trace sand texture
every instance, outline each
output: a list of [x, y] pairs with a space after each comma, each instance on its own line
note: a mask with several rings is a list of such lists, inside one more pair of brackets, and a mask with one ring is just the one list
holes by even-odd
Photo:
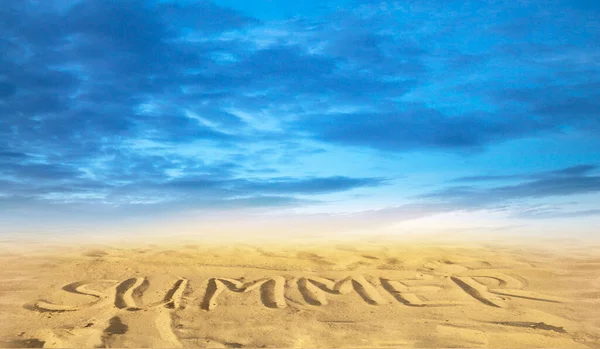
[[557, 253], [537, 249], [484, 246], [381, 244], [334, 244], [321, 247], [299, 246], [201, 245], [122, 247], [103, 246], [32, 252], [4, 249], [0, 262], [0, 347], [170, 347], [209, 347], [213, 348], [272, 347], [318, 348], [327, 347], [425, 347], [600, 348], [600, 254], [597, 249], [579, 247]]

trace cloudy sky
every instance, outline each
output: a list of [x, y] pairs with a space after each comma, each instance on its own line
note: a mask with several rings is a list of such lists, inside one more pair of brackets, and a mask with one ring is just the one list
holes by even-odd
[[192, 231], [222, 224], [239, 231], [251, 217], [257, 226], [271, 222], [294, 228], [399, 232], [409, 229], [478, 229], [482, 233], [523, 228], [544, 232], [554, 228], [596, 235], [600, 217], [600, 3], [595, 0], [434, 0], [430, 1], [322, 0], [217, 0], [213, 1], [89, 0], [3, 0], [0, 9], [0, 232], [44, 231], [53, 234], [63, 231], [147, 227]]

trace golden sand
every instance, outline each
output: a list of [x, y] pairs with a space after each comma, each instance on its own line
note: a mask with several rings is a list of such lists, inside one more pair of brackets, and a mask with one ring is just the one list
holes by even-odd
[[484, 244], [459, 244], [390, 242], [348, 243], [312, 245], [191, 244], [66, 246], [33, 250], [4, 247], [0, 264], [0, 347], [209, 347], [213, 348], [264, 347], [327, 348], [334, 347], [425, 347], [600, 348], [600, 248], [591, 246], [570, 245], [555, 249]]

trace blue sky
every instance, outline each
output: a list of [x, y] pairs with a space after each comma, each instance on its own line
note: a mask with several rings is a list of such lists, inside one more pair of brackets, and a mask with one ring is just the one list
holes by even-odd
[[600, 221], [600, 34], [598, 1], [548, 0], [540, 1], [383, 1], [367, 0], [321, 1], [243, 0], [197, 1], [5, 0], [0, 10], [0, 227], [5, 231], [80, 229], [84, 226], [108, 227], [152, 222], [153, 227], [183, 218], [191, 231], [208, 217], [274, 216], [339, 221], [346, 213], [358, 220], [390, 228], [407, 221], [427, 219], [442, 226], [446, 215], [464, 215], [465, 226], [490, 219], [496, 227], [527, 226], [534, 229], [562, 224], [594, 233], [593, 226]]

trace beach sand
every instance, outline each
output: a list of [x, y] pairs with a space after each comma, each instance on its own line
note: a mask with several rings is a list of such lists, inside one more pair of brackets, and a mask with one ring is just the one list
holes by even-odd
[[193, 243], [123, 244], [118, 243], [25, 246], [6, 243], [2, 247], [0, 277], [0, 347], [165, 347], [255, 348], [266, 347], [324, 348], [339, 347], [425, 347], [600, 348], [600, 248], [596, 245], [554, 243], [549, 246], [434, 242], [366, 241], [293, 244]]

